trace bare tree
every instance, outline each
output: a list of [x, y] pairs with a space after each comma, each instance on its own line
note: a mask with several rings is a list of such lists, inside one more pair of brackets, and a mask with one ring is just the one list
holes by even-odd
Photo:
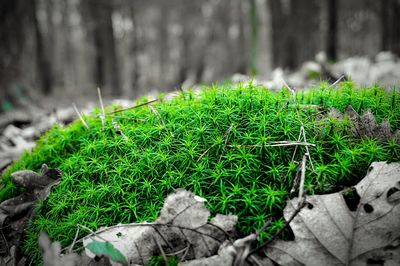
[[48, 94], [51, 92], [52, 84], [52, 74], [50, 63], [49, 54], [45, 52], [44, 47], [43, 41], [43, 37], [38, 20], [37, 15], [37, 0], [28, 1], [31, 3], [32, 18], [35, 36], [36, 45], [37, 65], [37, 73], [39, 81], [40, 86], [44, 94]]
[[13, 1], [0, 1], [0, 34], [1, 38], [0, 45], [0, 91], [1, 107], [0, 112], [3, 111], [3, 106], [5, 106], [6, 102], [11, 101], [12, 96], [10, 92], [20, 77], [20, 73], [19, 66], [25, 39], [24, 31], [26, 24], [23, 18], [26, 18], [26, 13], [27, 11], [23, 0], [17, 0]]
[[121, 90], [119, 76], [119, 67], [116, 52], [116, 47], [112, 22], [113, 2], [108, 0], [89, 0], [87, 1], [83, 1], [84, 6], [82, 15], [86, 17], [87, 15], [87, 26], [93, 38], [93, 41], [95, 53], [95, 81], [97, 86], [104, 88], [112, 95], [121, 95]]
[[391, 51], [400, 56], [400, 25], [399, 21], [400, 15], [400, 0], [381, 0], [381, 15], [380, 13], [381, 20], [381, 29], [382, 33], [381, 38], [381, 49], [385, 51]]
[[327, 2], [327, 28], [326, 53], [329, 60], [337, 60], [337, 46], [338, 14], [338, 0], [326, 0]]

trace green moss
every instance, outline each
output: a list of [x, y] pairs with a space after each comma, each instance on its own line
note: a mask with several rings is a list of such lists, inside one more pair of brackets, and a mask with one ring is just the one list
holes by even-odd
[[[41, 202], [37, 207], [38, 215], [29, 228], [25, 249], [36, 261], [40, 258], [37, 243], [38, 233], [45, 229], [53, 239], [61, 242], [63, 246], [71, 245], [78, 223], [94, 229], [112, 224], [151, 221], [157, 217], [165, 196], [177, 188], [185, 188], [207, 199], [211, 213], [233, 213], [239, 215], [239, 229], [242, 234], [253, 232], [261, 227], [270, 217], [274, 220], [264, 238], [283, 227], [282, 211], [297, 170], [297, 164], [291, 161], [295, 146], [283, 147], [271, 147], [266, 144], [272, 141], [296, 141], [303, 123], [308, 141], [317, 145], [310, 149], [315, 171], [307, 171], [307, 187], [312, 185], [311, 193], [335, 192], [345, 186], [357, 183], [364, 175], [370, 163], [377, 160], [400, 161], [399, 144], [395, 141], [381, 143], [373, 139], [355, 139], [348, 133], [351, 125], [348, 119], [332, 119], [318, 120], [317, 116], [332, 107], [343, 111], [350, 103], [359, 113], [370, 108], [380, 122], [384, 118], [389, 120], [393, 129], [400, 128], [400, 98], [398, 93], [377, 88], [356, 89], [351, 83], [342, 83], [339, 88], [330, 88], [326, 83], [313, 90], [297, 92], [293, 98], [288, 90], [273, 92], [261, 87], [236, 85], [224, 85], [205, 88], [202, 93], [186, 92], [169, 101], [162, 101], [153, 105], [163, 121], [146, 106], [116, 114], [114, 118], [128, 140], [116, 132], [109, 115], [104, 128], [99, 117], [92, 115], [86, 118], [90, 129], [86, 130], [79, 120], [65, 128], [55, 127], [43, 136], [32, 153], [27, 153], [4, 174], [3, 181], [8, 185], [0, 192], [3, 199], [17, 192], [10, 180], [10, 173], [20, 169], [30, 169], [38, 171], [42, 163], [62, 169], [64, 175], [61, 182], [45, 202]], [[300, 161], [305, 151], [301, 146], [294, 161]]]

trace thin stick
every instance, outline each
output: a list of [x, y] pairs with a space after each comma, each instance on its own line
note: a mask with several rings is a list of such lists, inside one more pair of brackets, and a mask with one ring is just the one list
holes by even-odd
[[332, 87], [333, 87], [339, 83], [339, 82], [346, 76], [342, 75], [338, 78], [340, 79], [337, 79], [334, 83], [329, 86]]
[[125, 141], [128, 141], [129, 139], [123, 132], [121, 129], [120, 125], [115, 121], [113, 119], [112, 123], [114, 127], [114, 128], [118, 134], [119, 133], [122, 136]]
[[[308, 146], [306, 146], [306, 152], [307, 152], [311, 167], [312, 167], [312, 171], [315, 172], [315, 169], [312, 161], [311, 154], [308, 148]], [[303, 138], [304, 142], [307, 142], [305, 131], [304, 125], [302, 123], [301, 127], [303, 135]]]
[[[295, 146], [295, 149], [293, 154], [292, 157], [291, 161], [294, 161], [295, 155], [296, 155], [298, 146]], [[299, 132], [299, 136], [298, 137], [297, 142], [300, 142], [302, 133], [302, 129], [304, 128], [301, 127]]]
[[265, 222], [261, 229], [257, 230], [255, 234], [256, 234], [257, 238], [264, 230], [265, 232], [265, 230], [272, 222], [272, 218], [271, 218], [266, 221], [268, 222]]
[[236, 148], [234, 147], [241, 148], [245, 148], [262, 147], [272, 147], [291, 146], [310, 146], [315, 147], [316, 145], [311, 143], [305, 142], [299, 142], [295, 141], [291, 142], [287, 141], [283, 141], [281, 142], [271, 142], [270, 144], [266, 144], [244, 145], [227, 145], [227, 147]]
[[[278, 231], [267, 241], [262, 245], [256, 248], [249, 253], [249, 256], [268, 246], [271, 242], [287, 228], [291, 222], [300, 211], [305, 205], [304, 203], [305, 203], [306, 196], [304, 195], [303, 194], [302, 201], [299, 201], [298, 205], [294, 212], [289, 219], [282, 228]], [[306, 190], [305, 192], [307, 192]]]
[[203, 157], [203, 156], [207, 154], [209, 150], [215, 146], [217, 144], [214, 144], [211, 146], [207, 149], [205, 149], [207, 150], [203, 152], [197, 160], [196, 163], [198, 163]]
[[81, 121], [87, 130], [88, 129], [89, 129], [88, 125], [87, 124], [84, 120], [81, 114], [77, 108], [75, 104], [76, 103], [72, 103], [72, 105], [76, 113], [79, 117]]
[[136, 118], [124, 116], [115, 116], [111, 115], [111, 118], [122, 119], [135, 120], [133, 121], [140, 122], [144, 122], [148, 121], [146, 119]]
[[[225, 140], [224, 143], [224, 149], [226, 148], [229, 136], [232, 129], [234, 125], [235, 124], [231, 124], [231, 125], [225, 133], [224, 136]], [[223, 155], [221, 152], [221, 154], [218, 161], [219, 163], [221, 160]]]
[[80, 228], [81, 227], [77, 226], [77, 230], [73, 241], [69, 249], [69, 253], [72, 253], [73, 248], [76, 242]]
[[137, 108], [148, 105], [159, 100], [160, 99], [153, 99], [155, 100], [148, 101], [148, 102], [137, 105], [123, 109], [118, 110], [111, 112], [107, 113], [109, 116], [109, 114], [113, 114], [129, 110]]
[[299, 200], [302, 200], [304, 188], [305, 181], [306, 163], [307, 158], [308, 154], [307, 153], [303, 155], [301, 167], [301, 172], [299, 190]]
[[[99, 236], [98, 233], [95, 232], [89, 228], [83, 225], [79, 224], [77, 224], [77, 226], [85, 229], [89, 231], [93, 237], [97, 237], [101, 239], [106, 242], [110, 242], [108, 240], [104, 239], [105, 238]], [[93, 238], [92, 240], [94, 241]]]
[[185, 251], [190, 248], [190, 244], [188, 245], [180, 250], [179, 250], [175, 252], [165, 254], [170, 257], [173, 256], [175, 256], [183, 252], [187, 252]]
[[162, 247], [158, 241], [156, 241], [158, 240], [154, 238], [154, 235], [153, 237], [154, 241], [156, 242], [157, 246], [159, 249], [161, 253], [165, 263], [168, 266], [169, 264], [168, 259]]
[[106, 116], [104, 107], [102, 97], [100, 88], [98, 86], [97, 91], [99, 100], [102, 112], [102, 116], [100, 116], [102, 123], [103, 128], [105, 125], [105, 120]]
[[190, 249], [191, 245], [192, 244], [189, 244], [186, 249], [184, 254], [182, 256], [180, 260], [180, 261], [184, 261]]
[[284, 86], [290, 90], [292, 95], [294, 95], [295, 91], [291, 88], [289, 86], [283, 78], [282, 77], [282, 81], [284, 85]]
[[295, 178], [294, 178], [292, 187], [290, 191], [290, 194], [288, 195], [293, 195], [294, 191], [295, 192], [298, 185], [300, 173], [301, 173], [301, 167], [297, 167], [299, 168], [297, 169]]
[[150, 110], [157, 116], [164, 129], [165, 129], [170, 136], [172, 136], [172, 134], [171, 134], [166, 126], [166, 125], [163, 119], [159, 113], [153, 106], [149, 105]]

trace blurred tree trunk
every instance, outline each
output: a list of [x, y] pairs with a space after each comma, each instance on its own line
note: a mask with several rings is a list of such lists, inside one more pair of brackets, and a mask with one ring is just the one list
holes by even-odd
[[188, 76], [189, 60], [189, 48], [190, 42], [189, 29], [187, 29], [183, 24], [182, 39], [182, 47], [180, 57], [179, 70], [177, 84], [179, 87], [185, 81], [187, 76]]
[[139, 53], [138, 44], [138, 26], [136, 18], [136, 11], [135, 0], [128, 0], [127, 3], [129, 5], [130, 9], [130, 19], [131, 17], [133, 31], [131, 35], [131, 48], [130, 48], [132, 64], [131, 62], [132, 69], [131, 67], [131, 84], [133, 92], [137, 92], [138, 90], [137, 85], [138, 87], [139, 72], [138, 51]]
[[179, 1], [179, 10], [180, 24], [182, 28], [181, 39], [181, 49], [179, 66], [177, 82], [177, 86], [181, 86], [187, 78], [189, 74], [190, 51], [190, 47], [191, 31], [188, 25], [191, 22], [186, 20], [190, 17], [190, 13], [187, 7], [186, 1], [182, 0], [184, 1]]
[[318, 16], [321, 7], [318, 0], [275, 0], [270, 2], [271, 8], [273, 35], [273, 45], [274, 65], [294, 69], [299, 66], [304, 62], [308, 60], [312, 60], [320, 48], [320, 17]]
[[31, 14], [33, 23], [35, 38], [36, 45], [37, 67], [37, 73], [41, 89], [44, 94], [50, 94], [52, 87], [52, 77], [49, 56], [50, 54], [45, 52], [43, 41], [43, 37], [37, 16], [37, 0], [31, 0]]
[[399, 23], [400, 15], [400, 0], [381, 0], [381, 25], [382, 29], [381, 44], [381, 49], [384, 51], [391, 51], [396, 54], [400, 56], [400, 21]]
[[24, 18], [29, 14], [29, 10], [27, 10], [25, 1], [21, 0], [16, 0], [12, 1], [0, 1], [0, 34], [1, 38], [0, 45], [0, 95], [1, 105], [0, 112], [6, 109], [11, 100], [13, 87], [15, 86], [20, 76], [20, 61], [25, 39], [25, 34], [24, 30], [26, 22]]
[[327, 36], [326, 45], [326, 54], [328, 59], [333, 61], [337, 60], [337, 39], [338, 11], [338, 0], [325, 0], [328, 2], [326, 3], [327, 7], [325, 9], [327, 13], [327, 31], [326, 38]]
[[79, 85], [77, 81], [78, 77], [75, 62], [75, 55], [73, 47], [74, 45], [73, 40], [72, 42], [73, 33], [70, 21], [70, 16], [73, 11], [71, 7], [71, 1], [62, 1], [64, 2], [59, 4], [61, 4], [62, 12], [61, 10], [62, 15], [61, 30], [62, 34], [61, 38], [63, 47], [63, 51], [64, 51], [59, 60], [61, 60], [63, 65], [62, 74], [64, 86], [68, 89], [70, 89]]
[[[113, 5], [111, 1], [107, 0], [89, 0], [83, 2], [86, 3], [85, 9], [89, 14], [89, 30], [93, 36], [95, 55], [95, 81], [97, 86], [105, 89], [105, 91], [112, 95], [116, 96], [121, 95], [122, 91], [121, 90], [119, 76], [119, 69], [117, 60], [115, 40], [112, 22]], [[84, 16], [87, 14], [81, 14]]]
[[250, 0], [250, 19], [251, 31], [251, 35], [250, 62], [250, 72], [253, 76], [257, 74], [257, 60], [258, 42], [257, 44], [258, 36], [258, 28], [257, 13], [256, 0]]
[[169, 5], [168, 1], [162, 1], [159, 5], [159, 12], [160, 14], [158, 18], [158, 33], [159, 43], [158, 47], [159, 59], [159, 81], [163, 84], [165, 84], [166, 78], [166, 65], [168, 57], [169, 48], [168, 43], [168, 29], [169, 9]]
[[236, 66], [235, 72], [243, 74], [246, 74], [248, 66], [248, 61], [245, 31], [245, 22], [243, 18], [245, 13], [243, 0], [236, 0], [236, 6], [234, 7], [235, 13], [234, 13], [237, 20], [238, 25], [238, 39], [236, 45], [235, 58], [237, 58], [238, 62]]
[[271, 11], [270, 0], [256, 0], [256, 8], [257, 12], [256, 14], [258, 27], [257, 28], [258, 31], [257, 36], [257, 62], [256, 62], [258, 74], [265, 77], [271, 74], [273, 66], [272, 65], [273, 48], [272, 47], [273, 44], [272, 39], [272, 26]]

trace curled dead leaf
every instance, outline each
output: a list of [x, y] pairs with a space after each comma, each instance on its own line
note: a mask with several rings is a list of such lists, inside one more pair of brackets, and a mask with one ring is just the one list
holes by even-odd
[[[352, 210], [348, 207], [342, 193], [308, 196], [308, 208], [303, 208], [290, 224], [295, 236], [294, 241], [275, 240], [265, 251], [267, 256], [281, 265], [366, 265], [372, 261], [381, 261], [386, 265], [400, 265], [400, 201], [396, 201], [398, 194], [400, 163], [388, 164], [384, 162], [372, 163], [371, 170], [364, 179], [355, 186], [356, 192], [359, 196], [356, 209]], [[289, 200], [284, 212], [285, 220], [289, 217], [294, 210], [298, 199]]]
[[[218, 215], [208, 223], [210, 213], [204, 205], [204, 200], [200, 198], [192, 193], [182, 189], [178, 189], [166, 198], [165, 202], [158, 219], [153, 223], [127, 224], [122, 224], [106, 228], [102, 228], [93, 235], [86, 237], [83, 241], [85, 247], [93, 241], [108, 241], [128, 259], [129, 264], [135, 264], [144, 265], [148, 263], [152, 257], [163, 254], [174, 254], [182, 260], [188, 260], [192, 259], [212, 256], [216, 253], [220, 245], [231, 236], [234, 231], [237, 221], [237, 217], [232, 215]], [[93, 258], [95, 255], [85, 248], [87, 255]]]

